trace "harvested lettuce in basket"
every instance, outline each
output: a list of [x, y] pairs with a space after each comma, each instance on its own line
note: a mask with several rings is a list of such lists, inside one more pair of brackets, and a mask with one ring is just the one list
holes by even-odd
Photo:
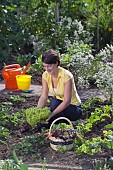
[[76, 135], [76, 132], [73, 128], [72, 130], [72, 126], [65, 123], [61, 123], [57, 124], [54, 124], [52, 128], [51, 135], [53, 137], [61, 139], [66, 140], [74, 139]]
[[57, 124], [54, 124], [52, 129], [56, 130], [54, 129], [58, 130], [56, 129], [63, 129], [61, 130], [66, 129], [72, 129], [71, 125], [69, 125], [65, 123], [61, 123]]

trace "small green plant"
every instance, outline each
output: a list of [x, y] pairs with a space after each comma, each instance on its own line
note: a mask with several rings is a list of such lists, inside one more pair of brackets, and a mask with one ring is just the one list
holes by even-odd
[[58, 152], [63, 153], [67, 152], [68, 150], [67, 146], [65, 144], [64, 146], [62, 145], [57, 147], [58, 151]]
[[83, 113], [84, 116], [86, 116], [86, 118], [90, 116], [91, 112], [94, 112], [95, 110], [95, 108], [100, 107], [98, 106], [102, 105], [103, 101], [97, 96], [96, 97], [90, 98], [84, 103], [82, 103]]
[[30, 154], [31, 157], [35, 157], [40, 158], [41, 152], [40, 154], [40, 149], [38, 148], [47, 147], [46, 143], [46, 139], [42, 134], [42, 132], [40, 135], [36, 136], [28, 136], [24, 138], [23, 139], [22, 141], [15, 144], [14, 147], [15, 151], [19, 154], [17, 155], [23, 157], [25, 156], [29, 154]]
[[8, 129], [2, 126], [0, 126], [0, 143], [4, 143], [4, 141], [6, 138], [10, 138], [11, 137]]
[[22, 110], [17, 111], [19, 112], [13, 113], [12, 112], [11, 118], [10, 118], [12, 123], [15, 125], [22, 125], [23, 123], [24, 121], [25, 123], [25, 112], [22, 108]]
[[110, 119], [111, 117], [111, 115], [112, 107], [107, 105], [106, 106], [102, 106], [98, 108], [95, 108], [94, 112], [91, 112], [91, 116], [88, 118], [87, 118], [85, 122], [83, 122], [79, 123], [76, 127], [77, 131], [83, 135], [87, 134], [86, 133], [91, 131], [94, 126], [96, 129], [96, 125], [103, 122], [107, 119]]
[[46, 159], [45, 159], [43, 160], [42, 161], [42, 165], [43, 163], [41, 170], [48, 170], [46, 167]]
[[83, 140], [81, 146], [80, 143], [75, 139], [74, 143], [75, 141], [74, 147], [76, 151], [77, 154], [83, 154], [84, 153], [90, 155], [95, 155], [93, 154], [97, 153], [101, 151], [101, 146], [103, 142], [104, 141], [100, 138], [102, 137], [96, 137], [98, 138], [93, 138], [90, 140]]
[[28, 170], [28, 165], [23, 163], [21, 160], [18, 160], [17, 156], [14, 150], [13, 151], [13, 155], [12, 159], [4, 160], [0, 160], [0, 170]]
[[25, 121], [25, 114], [23, 110], [18, 111], [20, 112], [12, 113], [11, 115], [7, 113], [5, 109], [1, 111], [0, 112], [0, 124], [5, 127], [10, 127], [10, 128], [14, 126], [14, 125], [21, 124]]
[[10, 100], [16, 102], [14, 101], [18, 101], [25, 102], [25, 99], [22, 97], [18, 95], [11, 95], [10, 98]]
[[111, 129], [113, 129], [113, 120], [111, 124], [108, 124], [104, 127], [106, 128]]
[[111, 169], [113, 168], [113, 157], [110, 157], [108, 161], [108, 164]]
[[108, 130], [104, 130], [103, 132], [104, 136], [103, 134], [104, 137], [104, 140], [103, 144], [105, 148], [113, 150], [113, 131], [111, 130], [106, 131]]
[[8, 108], [12, 106], [13, 104], [10, 102], [4, 102], [0, 103], [0, 105], [1, 108], [6, 108], [7, 107]]
[[93, 170], [109, 170], [109, 168], [108, 168], [106, 160], [105, 161], [97, 160], [95, 158], [93, 165]]
[[37, 123], [44, 123], [48, 117], [50, 113], [50, 110], [49, 109], [45, 107], [45, 108], [32, 107], [25, 110], [26, 115], [26, 119], [29, 124], [34, 128]]

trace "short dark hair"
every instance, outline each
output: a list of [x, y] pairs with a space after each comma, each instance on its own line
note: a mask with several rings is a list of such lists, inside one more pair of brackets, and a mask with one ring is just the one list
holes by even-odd
[[60, 65], [60, 61], [59, 54], [58, 52], [52, 49], [45, 51], [42, 55], [42, 62], [48, 64], [56, 64], [58, 61], [58, 65]]

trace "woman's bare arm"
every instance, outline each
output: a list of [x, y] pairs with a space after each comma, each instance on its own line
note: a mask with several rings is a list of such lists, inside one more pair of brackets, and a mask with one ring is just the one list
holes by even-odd
[[40, 97], [38, 101], [37, 107], [43, 108], [44, 107], [45, 107], [48, 97], [48, 86], [46, 81], [44, 81], [46, 80], [42, 78], [42, 92]]

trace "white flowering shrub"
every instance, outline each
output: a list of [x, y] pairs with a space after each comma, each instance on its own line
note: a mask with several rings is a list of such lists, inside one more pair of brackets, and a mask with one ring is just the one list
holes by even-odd
[[92, 40], [92, 36], [89, 32], [85, 30], [81, 22], [82, 21], [73, 20], [69, 17], [62, 17], [61, 16], [60, 21], [57, 25], [57, 26], [53, 23], [51, 23], [50, 34], [50, 35], [45, 36], [40, 33], [37, 37], [31, 37], [31, 41], [33, 42], [34, 50], [37, 51], [43, 51], [46, 49], [52, 48], [60, 50], [61, 52], [65, 52], [66, 50], [66, 53], [61, 55], [61, 62], [73, 73], [77, 87], [84, 88], [88, 88], [91, 81], [95, 83], [95, 81], [97, 85], [104, 93], [105, 94], [111, 98], [112, 94], [112, 83], [112, 66], [110, 66], [110, 62], [113, 62], [113, 46], [107, 44], [105, 48], [101, 50], [100, 51], [99, 53], [94, 56], [93, 57], [92, 50], [92, 46], [90, 43]]
[[76, 45], [78, 44], [75, 44], [71, 45], [66, 54], [61, 55], [61, 61], [66, 64], [69, 70], [73, 73], [75, 80], [76, 83], [78, 88], [85, 88], [89, 87], [89, 79], [92, 79], [96, 71], [94, 66], [95, 60], [94, 56], [92, 55], [92, 51], [91, 47], [87, 44], [82, 44]]
[[96, 57], [100, 59], [100, 66], [101, 66], [100, 68], [94, 76], [95, 80], [96, 78], [96, 83], [98, 87], [104, 94], [111, 103], [113, 99], [113, 47], [112, 45], [108, 45], [98, 53]]
[[90, 43], [92, 39], [92, 35], [87, 31], [84, 28], [81, 22], [82, 21], [72, 20], [69, 16], [68, 18], [66, 17], [61, 17], [61, 19], [57, 28], [57, 31], [55, 36], [56, 36], [58, 45], [61, 49], [62, 47], [66, 49], [70, 47], [73, 43], [80, 44], [85, 44]]
[[113, 63], [106, 63], [108, 64], [103, 64], [103, 65], [99, 71], [99, 72], [95, 74], [96, 82], [98, 88], [99, 86], [99, 88], [110, 102], [112, 102], [113, 96]]
[[85, 30], [81, 22], [82, 21], [73, 20], [69, 17], [60, 17], [60, 22], [56, 23], [58, 24], [56, 26], [55, 23], [51, 23], [51, 27], [48, 34], [45, 35], [40, 32], [35, 36], [33, 35], [30, 36], [29, 40], [33, 45], [34, 51], [38, 52], [39, 51], [44, 51], [46, 49], [52, 48], [57, 49], [62, 51], [66, 51], [69, 46], [74, 43], [78, 44], [82, 43], [83, 44], [90, 43], [92, 40], [92, 36], [89, 32]]
[[89, 83], [88, 79], [84, 79], [83, 77], [78, 77], [78, 80], [77, 85], [78, 89], [81, 89], [88, 88], [90, 84]]
[[101, 50], [100, 51], [96, 56], [100, 61], [104, 63], [111, 62], [113, 61], [113, 45], [108, 45], [107, 43], [106, 47]]
[[66, 17], [63, 18], [62, 16], [57, 29], [58, 36], [57, 38], [61, 41], [58, 41], [62, 43], [64, 40], [64, 43], [63, 43], [67, 48], [71, 46], [69, 45], [75, 43], [78, 44], [86, 44], [91, 42], [92, 38], [91, 34], [87, 31], [84, 28], [81, 22], [82, 21], [72, 20], [69, 16], [68, 18]]
[[112, 82], [113, 68], [112, 64], [113, 65], [112, 61], [113, 55], [113, 47], [112, 45], [108, 45], [103, 49], [94, 57], [92, 54], [92, 49], [90, 45], [86, 44], [72, 44], [68, 49], [66, 54], [61, 55], [61, 61], [67, 65], [68, 69], [72, 71], [73, 74], [78, 88], [85, 88], [89, 87], [91, 79], [94, 83], [96, 83], [99, 89], [102, 90], [105, 95], [111, 100], [112, 96], [113, 86], [112, 87], [113, 81]]

